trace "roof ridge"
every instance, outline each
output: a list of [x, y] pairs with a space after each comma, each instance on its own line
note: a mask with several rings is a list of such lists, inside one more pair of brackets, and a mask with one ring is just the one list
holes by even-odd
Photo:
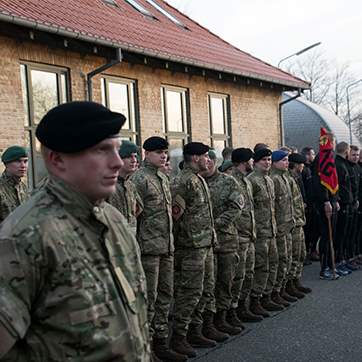
[[173, 6], [169, 4], [166, 0], [153, 0], [155, 1], [159, 1], [164, 3], [175, 11], [183, 16], [203, 29], [216, 38], [220, 40], [224, 43], [230, 46], [239, 52], [249, 56], [254, 59], [261, 62], [266, 65], [271, 67], [290, 76], [299, 81], [305, 82], [309, 84], [309, 82], [300, 78], [277, 67], [272, 65], [265, 61], [247, 52], [242, 50], [219, 36], [205, 26], [201, 24], [197, 21], [191, 18]]

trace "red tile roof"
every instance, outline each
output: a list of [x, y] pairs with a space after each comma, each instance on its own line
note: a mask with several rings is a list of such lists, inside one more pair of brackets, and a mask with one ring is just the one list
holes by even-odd
[[91, 41], [100, 42], [147, 55], [194, 65], [247, 77], [298, 88], [309, 88], [307, 83], [240, 50], [226, 42], [186, 16], [162, 0], [154, 0], [162, 7], [186, 26], [188, 30], [178, 26], [144, 0], [137, 0], [141, 5], [154, 15], [155, 19], [145, 16], [136, 10], [124, 0], [115, 0], [117, 7], [106, 4], [104, 0], [11, 0], [0, 0], [0, 21], [13, 22], [42, 30], [61, 34], [65, 32], [80, 39]]

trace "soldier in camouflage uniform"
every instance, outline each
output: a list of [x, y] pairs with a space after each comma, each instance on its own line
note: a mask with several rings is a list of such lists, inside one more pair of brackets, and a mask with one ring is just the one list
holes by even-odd
[[1, 159], [5, 166], [5, 170], [0, 179], [0, 223], [17, 207], [26, 200], [28, 192], [27, 191], [27, 186], [20, 180], [26, 175], [28, 166], [28, 156], [26, 151], [23, 147], [17, 146], [12, 146], [3, 152]]
[[306, 287], [301, 284], [303, 265], [306, 255], [306, 249], [304, 229], [306, 221], [305, 206], [300, 187], [303, 187], [302, 173], [306, 159], [304, 155], [294, 153], [289, 156], [289, 163], [291, 188], [293, 197], [294, 212], [295, 222], [295, 226], [292, 232], [292, 263], [288, 278], [293, 287], [298, 291], [306, 294], [312, 291], [309, 287]]
[[[196, 353], [191, 344], [206, 347], [214, 346], [217, 339], [223, 340], [226, 336], [218, 336], [212, 322], [213, 313], [206, 311], [204, 319], [202, 315], [205, 305], [215, 313], [214, 296], [214, 283], [213, 246], [216, 242], [213, 218], [209, 190], [205, 180], [197, 173], [207, 170], [209, 159], [208, 155], [209, 147], [199, 142], [192, 142], [184, 146], [184, 166], [182, 170], [174, 179], [171, 186], [173, 201], [173, 214], [175, 223], [175, 314], [173, 328], [172, 345], [173, 349], [190, 357], [195, 357]], [[203, 322], [211, 334], [215, 332], [214, 340], [204, 337], [201, 330]]]
[[135, 143], [123, 139], [119, 152], [123, 162], [123, 165], [119, 171], [119, 173], [116, 191], [109, 199], [108, 202], [123, 214], [135, 235], [136, 237], [137, 220], [137, 216], [142, 212], [143, 206], [142, 200], [139, 196], [133, 183], [128, 178], [136, 171], [137, 163], [137, 153], [138, 149]]
[[293, 202], [289, 179], [288, 164], [288, 151], [279, 150], [272, 153], [272, 164], [271, 177], [274, 183], [275, 197], [275, 209], [277, 228], [277, 236], [276, 236], [279, 260], [278, 271], [276, 280], [271, 297], [272, 301], [270, 303], [270, 295], [268, 300], [265, 300], [265, 304], [261, 303], [266, 310], [281, 310], [285, 306], [290, 306], [289, 301], [294, 301], [286, 295], [285, 290], [287, 282], [287, 276], [290, 270], [292, 258], [292, 239], [291, 235], [294, 225], [294, 219]]
[[218, 171], [216, 166], [217, 162], [216, 153], [210, 149], [209, 154], [210, 160], [207, 171], [201, 172], [200, 175], [204, 177], [209, 187], [213, 209], [214, 220], [218, 243], [214, 250], [215, 270], [215, 288], [216, 314], [214, 319], [214, 323], [217, 329], [222, 332], [233, 335], [239, 334], [243, 327], [241, 322], [237, 317], [235, 308], [232, 308], [232, 290], [233, 282], [239, 262], [238, 250], [239, 246], [238, 233], [235, 221], [239, 221], [244, 204], [241, 187], [233, 177]]
[[0, 361], [105, 361], [150, 361], [150, 353], [147, 318], [145, 277], [141, 264], [139, 248], [122, 215], [113, 207], [103, 201], [115, 190], [119, 168], [123, 165], [118, 153], [120, 142], [117, 134], [125, 120], [124, 116], [93, 102], [72, 102], [58, 106], [47, 113], [37, 127], [36, 135], [42, 146], [41, 150], [49, 175], [49, 181], [26, 202], [16, 209], [3, 223], [0, 232]]
[[233, 283], [232, 291], [233, 295], [233, 307], [237, 309], [238, 318], [246, 322], [256, 322], [261, 321], [263, 317], [252, 313], [249, 308], [250, 301], [249, 299], [254, 277], [255, 257], [255, 251], [256, 229], [254, 211], [253, 190], [250, 182], [246, 177], [253, 169], [253, 153], [250, 149], [242, 148], [238, 148], [233, 151], [232, 156], [233, 167], [232, 174], [240, 185], [245, 204], [240, 217], [236, 223], [238, 231], [239, 247], [238, 253], [240, 260], [236, 274]]
[[188, 359], [183, 355], [172, 351], [168, 346], [168, 318], [173, 295], [174, 273], [174, 241], [172, 231], [173, 224], [172, 217], [172, 208], [170, 188], [168, 177], [159, 169], [165, 164], [168, 154], [168, 142], [160, 137], [151, 137], [144, 141], [143, 147], [145, 151], [145, 159], [142, 167], [134, 173], [130, 179], [134, 185], [143, 203], [143, 210], [137, 220], [137, 239], [141, 249], [142, 263], [147, 278], [148, 300], [148, 316], [154, 353], [159, 359], [181, 361]]
[[276, 239], [275, 202], [274, 185], [272, 180], [268, 175], [271, 165], [271, 150], [264, 148], [258, 148], [254, 155], [254, 171], [249, 174], [246, 178], [252, 183], [256, 228], [255, 259], [254, 279], [250, 299], [250, 310], [255, 314], [265, 317], [271, 316], [260, 304], [260, 298], [264, 295], [270, 295], [273, 289], [277, 275], [278, 265], [278, 255], [276, 243]]

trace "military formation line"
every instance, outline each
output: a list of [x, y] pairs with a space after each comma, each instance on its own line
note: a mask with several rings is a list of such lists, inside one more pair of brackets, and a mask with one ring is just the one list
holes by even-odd
[[[343, 142], [337, 144], [335, 161], [338, 175], [339, 193], [333, 193], [321, 183], [319, 156], [308, 146], [300, 153], [286, 147], [273, 151], [265, 144], [259, 143], [252, 150], [248, 148], [225, 149], [220, 167], [215, 150], [200, 142], [191, 142], [184, 145], [179, 169], [172, 172], [167, 139], [153, 136], [143, 142], [143, 161], [138, 146], [130, 141], [120, 141], [118, 134], [125, 121], [124, 116], [93, 102], [70, 102], [53, 108], [43, 117], [36, 131], [48, 175], [30, 195], [22, 180], [27, 174], [28, 153], [22, 146], [11, 146], [1, 155], [5, 168], [0, 183], [0, 361], [184, 361], [197, 355], [196, 348], [209, 348], [241, 333], [247, 323], [261, 322], [275, 312], [285, 309], [312, 291], [301, 283], [303, 268], [313, 258], [321, 263], [320, 279], [333, 280], [360, 269], [362, 252], [361, 233], [362, 176], [359, 148]], [[334, 145], [334, 136], [328, 133], [328, 141]]]

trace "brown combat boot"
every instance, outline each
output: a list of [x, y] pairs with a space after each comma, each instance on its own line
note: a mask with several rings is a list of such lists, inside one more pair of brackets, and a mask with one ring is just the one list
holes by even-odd
[[171, 339], [170, 344], [171, 347], [173, 351], [175, 351], [180, 354], [188, 356], [190, 358], [196, 357], [197, 354], [193, 347], [188, 343], [185, 336], [179, 335], [174, 333]]
[[297, 302], [298, 300], [298, 298], [292, 296], [287, 293], [285, 288], [282, 288], [281, 293], [280, 291], [280, 296], [285, 300], [291, 303]]
[[271, 300], [276, 303], [284, 306], [285, 307], [289, 307], [290, 305], [290, 303], [282, 298], [280, 295], [280, 293], [278, 291], [274, 290], [271, 295]]
[[250, 310], [253, 314], [258, 315], [259, 315], [265, 318], [270, 317], [270, 314], [264, 309], [260, 303], [260, 298], [258, 297], [250, 297]]
[[189, 329], [187, 336], [187, 341], [189, 342], [192, 347], [201, 348], [211, 348], [216, 346], [217, 345], [216, 341], [207, 338], [203, 335], [201, 330], [202, 326], [191, 325], [190, 324]]
[[236, 309], [232, 308], [230, 308], [227, 312], [226, 317], [226, 321], [232, 326], [240, 328], [244, 331], [245, 327], [237, 316]]
[[241, 328], [230, 325], [226, 320], [226, 315], [227, 311], [225, 310], [220, 310], [215, 314], [214, 323], [215, 327], [220, 331], [224, 333], [226, 333], [230, 335], [236, 335], [240, 333], [241, 333], [242, 329]]
[[277, 304], [271, 300], [271, 295], [265, 295], [261, 298], [260, 302], [263, 308], [268, 311], [279, 311], [284, 310], [284, 309], [283, 305], [279, 304]]
[[296, 289], [300, 291], [305, 294], [311, 293], [312, 291], [312, 289], [308, 287], [306, 287], [301, 284], [301, 280], [299, 279], [295, 279], [294, 278], [293, 283]]
[[203, 321], [202, 334], [207, 338], [215, 341], [219, 343], [226, 341], [230, 336], [227, 334], [217, 330], [214, 325], [214, 313], [208, 311], [203, 313]]
[[291, 296], [295, 297], [299, 299], [301, 299], [305, 297], [305, 294], [300, 291], [296, 289], [292, 281], [293, 280], [288, 280], [288, 281], [285, 288], [286, 292]]
[[237, 310], [237, 314], [240, 320], [244, 322], [259, 322], [263, 320], [263, 317], [260, 315], [256, 315], [251, 312], [249, 308], [249, 300], [239, 300], [239, 302]]
[[170, 349], [167, 342], [167, 338], [153, 338], [153, 351], [156, 356], [161, 360], [165, 362], [172, 361], [185, 361], [188, 359], [187, 355], [181, 354]]

